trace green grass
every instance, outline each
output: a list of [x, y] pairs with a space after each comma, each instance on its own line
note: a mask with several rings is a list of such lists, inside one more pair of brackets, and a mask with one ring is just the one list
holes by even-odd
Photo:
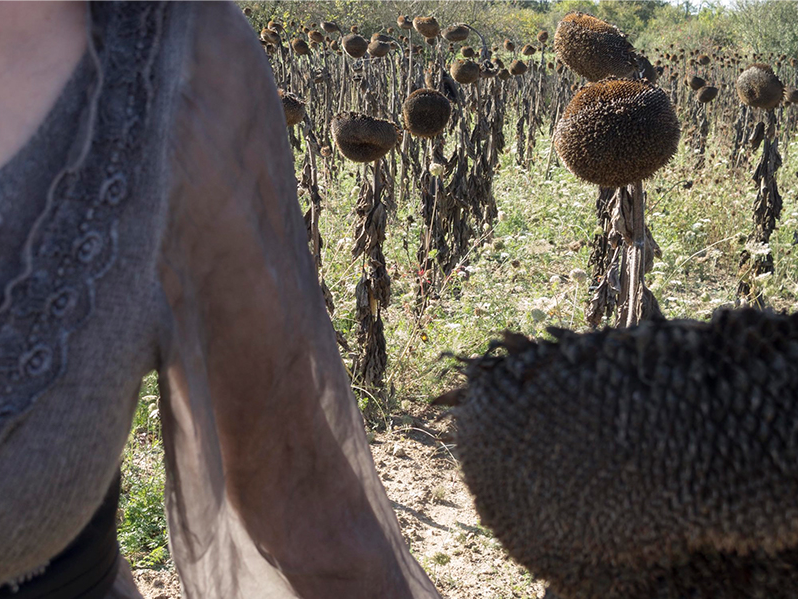
[[[384, 313], [389, 356], [388, 380], [389, 398], [380, 402], [376, 426], [409, 402], [426, 402], [460, 381], [451, 359], [441, 359], [442, 352], [471, 356], [480, 352], [506, 328], [541, 336], [549, 324], [585, 330], [584, 309], [588, 290], [568, 276], [575, 269], [586, 269], [590, 240], [596, 225], [593, 208], [598, 189], [577, 179], [561, 166], [554, 167], [549, 181], [543, 176], [549, 144], [546, 138], [536, 144], [532, 169], [527, 171], [514, 166], [512, 118], [508, 117], [506, 132], [508, 143], [494, 187], [500, 213], [489, 244], [474, 247], [467, 261], [443, 286], [438, 297], [419, 319], [414, 312], [415, 254], [421, 232], [415, 214], [417, 196], [390, 217], [385, 250], [392, 282], [392, 303]], [[725, 149], [710, 147], [706, 167], [698, 173], [692, 168], [693, 158], [683, 145], [674, 160], [647, 183], [648, 223], [664, 254], [646, 278], [668, 318], [707, 318], [716, 308], [734, 304], [737, 284], [737, 259], [750, 225], [750, 215], [756, 191], [748, 171], [731, 173], [722, 159], [709, 159], [713, 151], [725, 156]], [[136, 566], [161, 567], [168, 563], [166, 530], [162, 504], [164, 477], [161, 439], [155, 376], [145, 378], [139, 407], [124, 458], [120, 534], [123, 552]], [[322, 177], [324, 204], [320, 230], [325, 240], [324, 275], [338, 305], [333, 324], [354, 344], [354, 287], [360, 275], [360, 262], [350, 262], [352, 210], [356, 199], [355, 165], [345, 163], [336, 181]], [[778, 309], [798, 310], [797, 198], [798, 142], [792, 142], [788, 159], [777, 175], [784, 202], [781, 226], [771, 241], [777, 273], [761, 283], [771, 304]], [[361, 406], [373, 399], [360, 392]]]
[[134, 567], [160, 568], [169, 564], [168, 543], [164, 510], [164, 482], [165, 474], [159, 412], [159, 400], [156, 373], [151, 373], [142, 382], [139, 405], [135, 414], [132, 432], [124, 453], [122, 468], [122, 488], [118, 524], [118, 537], [122, 552]]
[[[448, 367], [452, 363], [438, 359], [443, 352], [468, 355], [483, 351], [489, 341], [508, 328], [539, 336], [549, 324], [585, 330], [584, 309], [589, 291], [568, 277], [573, 269], [586, 269], [590, 240], [596, 225], [594, 214], [596, 187], [578, 180], [560, 165], [552, 169], [551, 180], [544, 180], [543, 172], [549, 145], [545, 138], [536, 145], [533, 167], [527, 172], [514, 166], [512, 150], [505, 153], [494, 185], [501, 218], [493, 227], [493, 242], [473, 249], [468, 262], [444, 284], [440, 296], [419, 319], [414, 316], [415, 249], [420, 235], [417, 222], [407, 225], [408, 208], [400, 208], [389, 224], [385, 250], [392, 279], [392, 304], [384, 314], [389, 356], [388, 380], [395, 388], [396, 400], [426, 401], [446, 388], [455, 376]], [[721, 159], [709, 160], [703, 171], [695, 172], [690, 151], [683, 146], [673, 162], [646, 183], [649, 209], [648, 222], [664, 254], [647, 280], [660, 302], [665, 315], [672, 318], [706, 318], [719, 306], [734, 305], [737, 282], [737, 259], [750, 226], [750, 213], [756, 191], [748, 171], [732, 173]], [[347, 251], [351, 244], [350, 213], [356, 197], [352, 194], [354, 165], [344, 164], [345, 174], [327, 188], [321, 231], [327, 243], [324, 256], [325, 277], [339, 307], [333, 322], [340, 331], [350, 332], [354, 310], [353, 288], [360, 275], [359, 264], [350, 264]], [[784, 201], [782, 225], [771, 241], [778, 272], [765, 283], [767, 296], [776, 309], [795, 309], [798, 266], [793, 250], [797, 206], [795, 194], [795, 147], [778, 175]], [[397, 402], [385, 406], [391, 411]]]

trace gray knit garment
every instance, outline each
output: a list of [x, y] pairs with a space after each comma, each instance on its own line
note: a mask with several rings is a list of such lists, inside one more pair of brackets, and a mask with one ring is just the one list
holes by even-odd
[[88, 53], [35, 137], [0, 172], [0, 588], [42, 568], [75, 538], [99, 506], [115, 472], [129, 431], [142, 375], [159, 369], [170, 545], [186, 599], [321, 598], [330, 597], [400, 599], [439, 597], [429, 579], [410, 555], [373, 465], [358, 407], [351, 396], [307, 246], [283, 111], [266, 55], [240, 10], [231, 3], [89, 3]]
[[138, 10], [123, 12], [99, 5], [92, 7], [95, 25], [101, 24], [113, 46], [98, 36], [47, 118], [31, 141], [0, 171], [0, 210], [3, 217], [0, 274], [4, 294], [0, 312], [0, 553], [0, 582], [37, 568], [64, 548], [89, 520], [110, 483], [130, 425], [141, 376], [156, 366], [155, 310], [157, 305], [155, 255], [163, 213], [159, 196], [151, 190], [160, 182], [149, 173], [157, 166], [157, 156], [145, 156], [145, 135], [157, 138], [159, 110], [151, 88], [142, 84], [155, 76], [152, 64], [158, 48], [156, 40], [164, 18], [158, 5], [142, 5]]

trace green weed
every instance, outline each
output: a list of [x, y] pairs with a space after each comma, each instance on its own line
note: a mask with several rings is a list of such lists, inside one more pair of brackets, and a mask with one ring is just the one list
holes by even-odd
[[164, 508], [164, 487], [165, 473], [158, 403], [159, 399], [156, 373], [151, 373], [142, 382], [139, 404], [135, 413], [132, 433], [123, 455], [122, 470], [122, 490], [120, 501], [118, 523], [118, 537], [122, 552], [134, 567], [158, 568], [169, 563], [168, 541]]

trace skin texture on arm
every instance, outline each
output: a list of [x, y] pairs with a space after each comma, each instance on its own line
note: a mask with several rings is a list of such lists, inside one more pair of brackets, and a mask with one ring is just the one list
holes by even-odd
[[[162, 387], [169, 398], [164, 420], [171, 470], [172, 534], [182, 538], [183, 561], [202, 560], [203, 547], [214, 543], [213, 534], [196, 525], [197, 520], [225, 512], [229, 539], [247, 537], [254, 551], [242, 550], [229, 559], [246, 562], [244, 570], [271, 563], [297, 595], [304, 598], [417, 598], [438, 596], [422, 569], [411, 557], [373, 465], [360, 414], [351, 395], [313, 269], [296, 196], [292, 162], [282, 109], [267, 63], [246, 22], [232, 5], [204, 4], [196, 10], [194, 35], [205, 42], [195, 44], [186, 69], [185, 90], [178, 110], [172, 151], [174, 176], [171, 223], [163, 251], [162, 281], [171, 311], [165, 349]], [[245, 597], [244, 583], [232, 592]]]

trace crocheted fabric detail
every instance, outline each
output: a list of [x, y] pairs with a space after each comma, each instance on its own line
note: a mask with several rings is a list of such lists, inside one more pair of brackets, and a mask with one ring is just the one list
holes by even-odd
[[153, 96], [153, 63], [158, 51], [164, 13], [163, 3], [91, 3], [92, 33], [90, 48], [98, 74], [97, 84], [90, 99], [88, 133], [78, 157], [57, 175], [49, 192], [46, 207], [29, 234], [24, 251], [22, 272], [6, 286], [0, 307], [0, 443], [35, 403], [66, 371], [70, 334], [85, 326], [95, 309], [95, 284], [114, 266], [118, 252], [118, 222], [125, 205], [135, 197], [138, 171], [142, 156], [143, 136]]

